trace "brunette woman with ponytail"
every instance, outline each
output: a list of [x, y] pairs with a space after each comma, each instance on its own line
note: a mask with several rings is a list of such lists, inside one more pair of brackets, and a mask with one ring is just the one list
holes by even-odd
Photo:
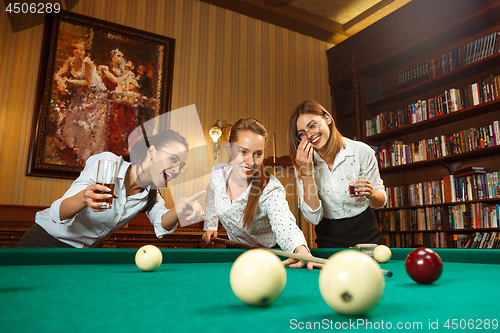
[[[222, 223], [228, 235], [230, 240], [251, 245], [258, 245], [270, 248], [277, 244], [285, 251], [306, 255], [310, 255], [304, 236], [296, 224], [295, 219], [289, 208], [284, 187], [279, 180], [264, 170], [263, 160], [268, 136], [266, 127], [254, 118], [239, 119], [232, 128], [227, 149], [231, 159], [229, 164], [218, 164], [213, 167], [205, 201], [205, 233], [203, 237], [206, 243], [210, 245], [210, 239], [217, 236], [218, 222]], [[289, 258], [282, 263], [293, 268], [302, 268], [306, 262]], [[311, 262], [307, 262], [308, 269], [322, 266]]]
[[[18, 247], [92, 247], [108, 237], [127, 223], [140, 211], [145, 212], [155, 229], [156, 236], [160, 238], [174, 231], [179, 218], [190, 208], [194, 211], [188, 218], [196, 219], [202, 216], [202, 206], [195, 200], [206, 192], [200, 192], [188, 198], [180, 198], [174, 209], [167, 209], [158, 189], [165, 188], [168, 181], [187, 171], [186, 161], [188, 152], [188, 145], [184, 137], [171, 130], [165, 130], [138, 143], [130, 149], [130, 156], [123, 157], [107, 152], [91, 156], [86, 162], [85, 168], [64, 195], [53, 203], [50, 208], [36, 214], [35, 224], [23, 236], [18, 243]], [[99, 160], [109, 160], [117, 162], [116, 178], [114, 192], [108, 187], [96, 183], [97, 168]], [[102, 203], [96, 200], [114, 197], [111, 208], [105, 210]]]

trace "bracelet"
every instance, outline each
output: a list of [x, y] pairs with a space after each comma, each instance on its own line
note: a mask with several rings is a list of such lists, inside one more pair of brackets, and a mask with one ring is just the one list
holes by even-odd
[[301, 177], [309, 177], [314, 176], [312, 175], [316, 172], [315, 171], [314, 169], [310, 174], [304, 174], [300, 173]]

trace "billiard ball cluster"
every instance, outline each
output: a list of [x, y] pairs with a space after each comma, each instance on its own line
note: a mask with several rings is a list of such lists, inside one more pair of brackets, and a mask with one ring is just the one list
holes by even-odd
[[[380, 266], [368, 256], [358, 251], [352, 250], [345, 250], [331, 256], [320, 273], [319, 280], [320, 293], [327, 304], [339, 313], [351, 315], [365, 314], [378, 303], [384, 293], [385, 281]], [[268, 305], [282, 293], [286, 283], [286, 271], [280, 259], [274, 254], [268, 251], [260, 249], [254, 249], [245, 252], [237, 258], [231, 269], [230, 276], [230, 284], [235, 295], [243, 302], [250, 305]]]
[[[385, 287], [385, 279], [377, 262], [386, 263], [392, 256], [391, 250], [382, 244], [373, 249], [373, 258], [361, 252], [353, 250], [345, 250], [332, 255], [325, 264], [319, 275], [319, 289], [324, 300], [331, 308], [339, 313], [347, 315], [364, 315], [377, 305], [383, 295]], [[278, 256], [271, 252], [263, 249], [253, 249], [245, 252], [238, 257], [233, 264], [230, 273], [230, 285], [235, 295], [243, 302], [250, 305], [265, 306], [269, 304], [279, 297], [286, 285], [286, 270]], [[410, 252], [405, 261], [405, 268], [409, 276], [419, 284], [431, 284], [441, 277], [443, 266], [442, 261], [438, 254], [429, 248], [421, 247]], [[155, 245], [145, 245], [138, 250], [135, 257], [136, 264], [142, 271], [151, 272], [157, 269], [162, 263], [162, 253]]]

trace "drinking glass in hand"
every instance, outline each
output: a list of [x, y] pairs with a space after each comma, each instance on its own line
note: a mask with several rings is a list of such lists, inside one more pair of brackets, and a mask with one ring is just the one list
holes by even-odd
[[[110, 194], [114, 193], [116, 177], [117, 162], [109, 160], [99, 160], [98, 167], [96, 183], [107, 187], [111, 189], [111, 192], [95, 191], [96, 193], [103, 194]], [[102, 199], [97, 199], [94, 201], [103, 203], [101, 208], [108, 209], [112, 207], [112, 203], [113, 197]]]
[[346, 177], [347, 177], [350, 197], [353, 198], [358, 199], [363, 197], [365, 195], [359, 194], [359, 193], [356, 189], [356, 185], [359, 179], [364, 179], [364, 174], [365, 173], [361, 172], [359, 174], [355, 172], [350, 172], [352, 173], [348, 173]]

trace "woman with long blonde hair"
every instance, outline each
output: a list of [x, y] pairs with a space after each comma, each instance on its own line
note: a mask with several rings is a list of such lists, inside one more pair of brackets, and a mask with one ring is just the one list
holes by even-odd
[[[232, 128], [227, 149], [231, 159], [229, 164], [218, 164], [213, 167], [205, 203], [205, 233], [203, 238], [209, 245], [211, 237], [216, 237], [219, 220], [225, 229], [231, 241], [271, 248], [277, 244], [286, 252], [311, 255], [302, 232], [298, 227], [288, 205], [285, 190], [279, 180], [264, 170], [264, 153], [268, 136], [266, 127], [254, 118], [239, 119]], [[288, 259], [283, 262], [293, 268], [299, 268], [305, 266], [306, 262], [293, 259]], [[322, 266], [311, 262], [307, 262], [307, 269]]]

